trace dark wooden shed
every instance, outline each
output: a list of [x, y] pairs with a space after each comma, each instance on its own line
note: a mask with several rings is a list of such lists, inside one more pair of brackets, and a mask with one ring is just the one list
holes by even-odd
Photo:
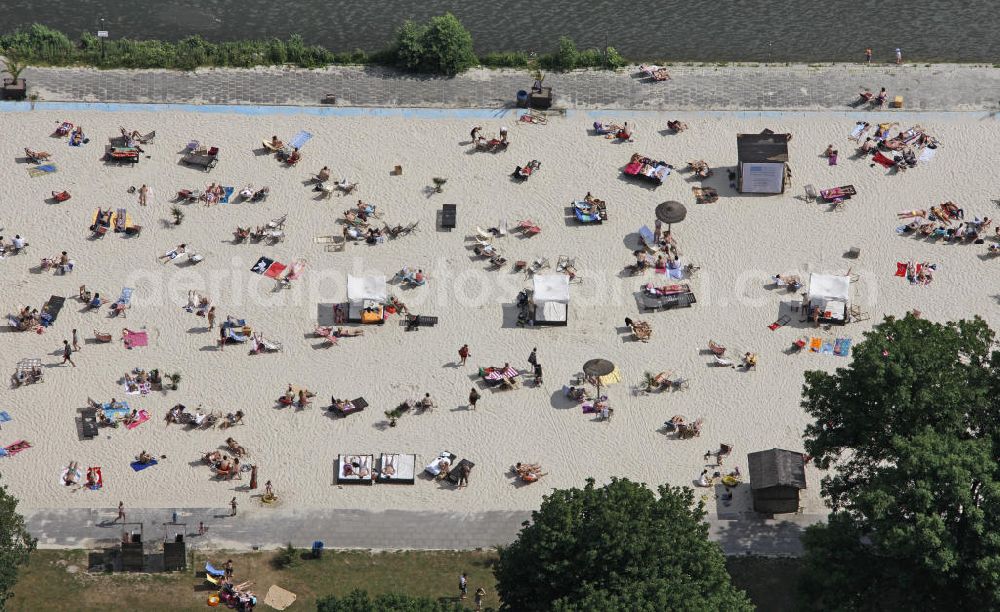
[[772, 194], [783, 193], [786, 185], [790, 180], [788, 145], [791, 134], [777, 134], [768, 129], [758, 134], [737, 134], [738, 164], [738, 188], [741, 193], [761, 193]]
[[754, 510], [761, 513], [770, 514], [792, 513], [797, 512], [799, 505], [799, 491], [807, 488], [805, 477], [805, 467], [802, 453], [775, 448], [770, 450], [754, 452], [748, 455], [748, 467]]

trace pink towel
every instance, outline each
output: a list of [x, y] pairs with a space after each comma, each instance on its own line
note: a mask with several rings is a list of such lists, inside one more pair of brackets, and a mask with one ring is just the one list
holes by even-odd
[[150, 416], [146, 410], [140, 410], [137, 415], [137, 419], [131, 423], [127, 425], [127, 429], [131, 430], [137, 427], [143, 423], [149, 420]]
[[126, 348], [130, 349], [137, 346], [148, 346], [148, 337], [147, 332], [142, 332], [129, 332], [125, 334], [124, 341]]

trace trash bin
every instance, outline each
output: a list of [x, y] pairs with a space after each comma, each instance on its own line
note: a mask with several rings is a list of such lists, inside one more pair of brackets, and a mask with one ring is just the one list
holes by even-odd
[[522, 108], [527, 108], [528, 104], [529, 95], [527, 91], [523, 90], [519, 90], [516, 95], [517, 107]]
[[321, 557], [324, 546], [324, 543], [321, 541], [314, 541], [312, 545], [312, 554], [313, 558], [317, 559]]

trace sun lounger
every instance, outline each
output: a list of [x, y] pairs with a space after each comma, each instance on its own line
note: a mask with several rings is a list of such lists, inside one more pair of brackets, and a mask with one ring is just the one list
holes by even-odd
[[828, 202], [840, 202], [851, 198], [853, 196], [858, 194], [853, 184], [819, 191], [819, 193], [821, 198]]
[[341, 417], [346, 417], [356, 412], [360, 412], [367, 408], [369, 404], [362, 396], [349, 402], [347, 406], [342, 408], [331, 404], [330, 411]]
[[415, 473], [416, 455], [410, 454], [390, 454], [384, 453], [380, 456], [378, 474], [378, 481], [386, 483], [414, 484], [415, 478]]
[[134, 147], [129, 147], [109, 146], [106, 152], [106, 161], [114, 163], [121, 163], [138, 164], [140, 157], [140, 151]]
[[80, 411], [81, 417], [81, 434], [84, 439], [92, 439], [98, 436], [98, 427], [96, 415], [97, 411], [95, 408], [87, 408]]
[[336, 463], [337, 471], [337, 475], [336, 479], [338, 484], [372, 484], [375, 478], [374, 469], [374, 455], [354, 454], [356, 455], [339, 455]]
[[424, 472], [432, 476], [436, 477], [440, 475], [444, 467], [444, 463], [447, 462], [449, 471], [457, 458], [457, 456], [447, 451], [442, 451], [435, 459], [424, 468]]
[[692, 191], [696, 199], [696, 202], [700, 204], [707, 204], [716, 202], [719, 198], [718, 192], [715, 188], [707, 187], [692, 187]]
[[445, 229], [454, 229], [457, 224], [457, 205], [453, 204], [444, 204], [441, 213], [441, 227]]
[[207, 172], [216, 166], [218, 161], [218, 149], [215, 146], [206, 153], [196, 153], [193, 151], [185, 154], [182, 159], [182, 163], [189, 166], [199, 167]]
[[65, 303], [65, 297], [52, 295], [42, 308], [40, 315], [43, 326], [50, 326], [55, 322], [59, 314]]
[[415, 315], [406, 315], [405, 319], [406, 331], [412, 331], [417, 330], [421, 327], [434, 327], [438, 322], [439, 318], [435, 316]]

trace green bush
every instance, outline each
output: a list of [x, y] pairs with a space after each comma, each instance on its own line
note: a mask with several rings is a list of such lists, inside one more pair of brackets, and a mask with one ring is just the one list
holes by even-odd
[[604, 60], [604, 55], [597, 49], [594, 48], [590, 49], [586, 49], [578, 54], [577, 59], [576, 66], [581, 68], [586, 67], [590, 68], [603, 66]]
[[487, 67], [496, 68], [522, 68], [528, 66], [530, 61], [529, 55], [524, 52], [491, 52], [480, 57], [480, 64]]
[[606, 47], [606, 67], [608, 68], [615, 69], [623, 67], [629, 62], [613, 47]]
[[298, 551], [289, 543], [286, 547], [279, 549], [272, 560], [274, 567], [278, 569], [286, 569], [296, 564], [299, 560]]
[[398, 66], [407, 70], [452, 76], [465, 71], [478, 63], [473, 47], [472, 36], [454, 15], [447, 13], [445, 15], [432, 18], [426, 25], [407, 20], [397, 32], [396, 45], [396, 62]]
[[575, 43], [571, 38], [564, 36], [559, 39], [557, 51], [555, 53], [546, 55], [541, 58], [541, 62], [543, 66], [550, 69], [567, 71], [576, 68], [579, 57], [579, 53]]

